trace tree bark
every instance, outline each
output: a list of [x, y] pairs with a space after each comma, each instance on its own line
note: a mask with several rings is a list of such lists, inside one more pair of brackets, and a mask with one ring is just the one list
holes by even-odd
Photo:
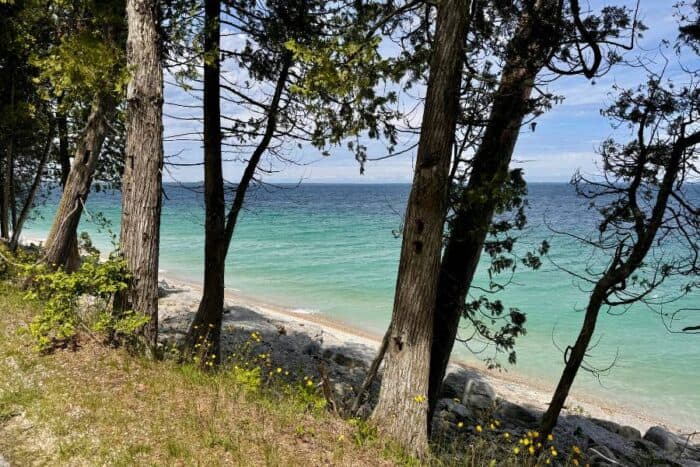
[[72, 239], [76, 237], [84, 203], [88, 196], [96, 164], [108, 129], [107, 122], [116, 108], [116, 103], [113, 97], [105, 93], [96, 96], [86, 126], [77, 145], [74, 158], [54, 220], [46, 242], [44, 261], [52, 266], [68, 268], [72, 243]]
[[35, 176], [23, 205], [16, 223], [13, 228], [10, 244], [10, 249], [15, 251], [19, 244], [19, 239], [25, 222], [33, 205], [36, 194], [40, 186], [46, 164], [50, 155], [53, 142], [55, 126], [54, 122], [51, 122], [47, 136], [47, 140], [44, 147], [37, 167]]
[[439, 397], [446, 370], [456, 337], [467, 294], [474, 276], [495, 211], [499, 191], [509, 176], [508, 169], [524, 118], [529, 111], [529, 101], [536, 76], [542, 66], [550, 48], [543, 42], [537, 18], [552, 17], [557, 10], [557, 1], [545, 0], [536, 3], [534, 11], [522, 13], [517, 30], [508, 47], [508, 56], [494, 100], [486, 129], [481, 143], [472, 160], [472, 170], [468, 184], [458, 196], [447, 242], [441, 263], [435, 309], [431, 358], [429, 404], [431, 417]]
[[447, 0], [438, 4], [436, 32], [412, 187], [407, 206], [392, 318], [390, 325], [384, 372], [378, 403], [372, 415], [379, 428], [397, 441], [409, 452], [420, 457], [426, 454], [428, 447], [427, 432], [428, 428], [427, 409], [428, 382], [434, 311], [444, 223], [446, 214], [449, 182], [449, 171], [459, 105], [463, 57], [470, 6], [469, 0]]
[[[61, 170], [60, 176], [61, 178], [61, 186], [64, 190], [71, 167], [69, 151], [68, 126], [67, 118], [65, 112], [60, 112], [57, 116], [57, 126], [59, 143], [58, 150], [58, 157]], [[68, 258], [66, 265], [66, 270], [76, 270], [80, 264], [80, 257], [77, 236], [77, 232], [74, 232], [69, 241], [70, 244]], [[61, 98], [59, 98], [59, 105], [60, 107]]]
[[132, 275], [127, 294], [121, 300], [130, 303], [130, 308], [151, 318], [142, 331], [145, 345], [152, 352], [156, 348], [158, 331], [158, 266], [162, 184], [163, 142], [162, 108], [163, 104], [163, 78], [161, 58], [159, 27], [159, 2], [152, 0], [128, 0], [126, 9], [128, 29], [127, 46], [127, 67], [132, 73], [127, 89], [126, 158], [123, 179], [123, 186], [120, 250]]
[[225, 248], [225, 201], [222, 168], [220, 120], [220, 55], [219, 51], [220, 29], [220, 4], [218, 0], [205, 0], [204, 53], [206, 58], [204, 62], [204, 184], [205, 206], [205, 264], [203, 294], [196, 314], [187, 334], [186, 346], [189, 353], [200, 356], [202, 367], [210, 362], [213, 355], [215, 361], [220, 359], [220, 337], [224, 300]]
[[[10, 135], [6, 150], [5, 161], [2, 184], [2, 205], [0, 209], [0, 235], [4, 238], [9, 238], [10, 234], [11, 224], [14, 225], [14, 183], [14, 141], [13, 128], [10, 128]], [[14, 114], [15, 92], [14, 70], [11, 71], [10, 100], [10, 112]]]

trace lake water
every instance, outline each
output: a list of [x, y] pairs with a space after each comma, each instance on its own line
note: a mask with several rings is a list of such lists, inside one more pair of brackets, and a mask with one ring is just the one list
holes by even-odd
[[[390, 319], [401, 239], [397, 236], [410, 187], [406, 185], [307, 185], [257, 189], [249, 196], [227, 259], [227, 286], [250, 296], [295, 309], [319, 313], [380, 335]], [[508, 306], [517, 306], [527, 314], [527, 334], [517, 342], [518, 362], [516, 366], [504, 365], [509, 372], [553, 388], [564, 364], [560, 349], [573, 342], [581, 322], [587, 297], [582, 284], [553, 264], [581, 273], [587, 264], [599, 262], [587, 247], [566, 236], [554, 234], [551, 228], [583, 234], [594, 230], [596, 218], [568, 184], [531, 184], [529, 189], [528, 228], [520, 235], [520, 249], [531, 248], [546, 239], [550, 242], [552, 262], [546, 260], [538, 272], [519, 267], [507, 289], [497, 295]], [[600, 340], [591, 354], [590, 363], [603, 368], [617, 357], [614, 368], [599, 381], [587, 372], [581, 372], [574, 389], [602, 400], [614, 402], [669, 419], [681, 425], [700, 428], [700, 335], [670, 334], [660, 316], [640, 304], [617, 316], [610, 313], [601, 315], [596, 338]], [[204, 200], [195, 186], [167, 185], [162, 218], [161, 268], [168, 277], [200, 282], [202, 277]], [[86, 207], [94, 217], [99, 212], [112, 222], [111, 230], [118, 232], [120, 201], [117, 193], [92, 193]], [[28, 237], [44, 237], [48, 231], [58, 196], [53, 193], [25, 229]], [[86, 215], [81, 225], [104, 252], [111, 249], [109, 235]], [[696, 292], [663, 310], [667, 312], [677, 308], [700, 308], [700, 293]], [[458, 357], [474, 361], [490, 355], [489, 349], [475, 357], [463, 344], [456, 344]], [[488, 282], [484, 260], [474, 283], [484, 287]], [[673, 327], [700, 323], [700, 311], [688, 320]], [[659, 294], [676, 291], [680, 283], [672, 281]], [[483, 350], [482, 344], [471, 342], [472, 350]], [[678, 246], [671, 245], [671, 249], [683, 253]]]

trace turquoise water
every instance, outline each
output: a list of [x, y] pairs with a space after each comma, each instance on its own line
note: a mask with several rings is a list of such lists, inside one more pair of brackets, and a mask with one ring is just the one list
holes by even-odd
[[[292, 308], [322, 314], [380, 335], [390, 319], [400, 244], [398, 236], [409, 185], [310, 185], [256, 190], [251, 195], [236, 232], [227, 263], [227, 286], [244, 294]], [[591, 353], [590, 363], [603, 368], [617, 357], [613, 370], [598, 380], [588, 373], [581, 373], [573, 390], [659, 416], [679, 425], [700, 429], [700, 335], [670, 334], [659, 316], [640, 305], [619, 316], [604, 314], [600, 319], [597, 335], [599, 343]], [[573, 341], [581, 322], [586, 296], [574, 279], [546, 260], [542, 268], [535, 272], [519, 268], [506, 290], [498, 295], [507, 306], [516, 306], [526, 313], [528, 334], [518, 341], [518, 365], [506, 367], [508, 371], [549, 388], [554, 386], [563, 366], [563, 356], [552, 341], [562, 348]], [[596, 220], [567, 184], [531, 184], [528, 213], [530, 224], [520, 240], [523, 247], [532, 247], [547, 238], [552, 246], [551, 257], [558, 265], [577, 271], [584, 270], [591, 251], [567, 237], [553, 234], [547, 225], [579, 234], [591, 231]], [[203, 242], [203, 204], [201, 195], [190, 187], [167, 185], [162, 220], [161, 268], [167, 276], [201, 282]], [[87, 205], [91, 213], [101, 213], [113, 222], [112, 229], [118, 233], [119, 195], [111, 193], [93, 193]], [[25, 230], [28, 237], [45, 237], [57, 199], [53, 194]], [[81, 229], [90, 232], [96, 244], [105, 252], [110, 248], [109, 236], [85, 215]], [[700, 308], [700, 293], [674, 303], [674, 307]], [[457, 343], [457, 356], [474, 361], [489, 355], [489, 349], [475, 357], [462, 345]], [[483, 266], [476, 277], [477, 286], [489, 283]], [[691, 319], [674, 327], [700, 323], [700, 312]], [[483, 350], [481, 345], [472, 343], [473, 350]], [[671, 251], [679, 252], [678, 247], [670, 244]], [[679, 283], [669, 283], [670, 291]]]

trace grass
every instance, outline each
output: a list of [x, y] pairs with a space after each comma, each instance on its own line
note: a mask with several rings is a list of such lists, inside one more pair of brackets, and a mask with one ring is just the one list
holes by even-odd
[[[121, 349], [109, 348], [87, 336], [81, 337], [79, 346], [43, 354], [38, 353], [26, 327], [40, 311], [42, 304], [25, 298], [23, 293], [0, 280], [0, 455], [13, 465], [240, 465], [294, 466], [339, 465], [347, 466], [419, 465], [368, 424], [356, 419], [344, 420], [325, 410], [322, 398], [308, 380], [299, 378], [295, 383], [275, 378], [283, 369], [269, 368], [269, 354], [252, 355], [245, 361], [224, 371], [202, 372], [196, 366], [141, 358]], [[547, 451], [540, 456], [529, 455], [528, 448], [538, 441], [529, 434], [520, 438], [501, 432], [494, 423], [476, 426], [476, 434], [463, 433], [455, 438], [433, 439], [433, 453], [424, 463], [439, 466], [496, 466], [570, 465], [575, 458], [568, 455], [553, 456]], [[259, 364], [273, 377], [261, 387]]]
[[38, 311], [40, 304], [25, 300], [20, 292], [0, 282], [0, 454], [12, 465], [347, 465], [393, 465], [407, 462], [400, 452], [367, 431], [362, 423], [345, 421], [317, 407], [311, 407], [306, 399], [291, 392], [275, 394], [248, 388], [231, 372], [203, 373], [193, 367], [166, 361], [150, 361], [136, 357], [121, 349], [108, 348], [85, 338], [77, 350], [60, 350], [42, 356], [33, 349], [30, 337], [22, 331]]

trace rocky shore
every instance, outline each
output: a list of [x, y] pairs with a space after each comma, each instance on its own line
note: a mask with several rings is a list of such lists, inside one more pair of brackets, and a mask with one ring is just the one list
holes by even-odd
[[[331, 402], [339, 412], [347, 415], [378, 346], [377, 337], [361, 333], [315, 315], [296, 314], [288, 310], [239, 296], [230, 292], [227, 296], [222, 337], [222, 348], [225, 355], [234, 351], [255, 332], [262, 338], [254, 344], [253, 352], [269, 354], [272, 366], [292, 369], [311, 376], [317, 381], [323, 376], [331, 390]], [[571, 400], [567, 409], [561, 416], [555, 435], [558, 445], [564, 449], [574, 445], [585, 451], [592, 465], [667, 465], [700, 466], [700, 435], [630, 411]], [[548, 400], [549, 393], [528, 386], [520, 381], [495, 376], [485, 371], [463, 365], [452, 364], [433, 423], [433, 435], [457, 440], [473, 436], [477, 425], [493, 419], [500, 421], [493, 431], [519, 436], [536, 429], [538, 421]], [[200, 296], [197, 286], [169, 279], [161, 282], [160, 315], [161, 335], [164, 342], [172, 343], [181, 340], [197, 307]], [[379, 387], [379, 380], [371, 386], [369, 400], [360, 407], [359, 416], [368, 416]]]

